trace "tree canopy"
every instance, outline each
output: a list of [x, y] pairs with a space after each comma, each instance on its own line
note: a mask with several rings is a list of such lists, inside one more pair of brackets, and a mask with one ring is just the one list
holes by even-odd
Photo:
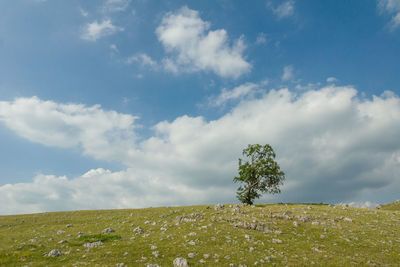
[[243, 156], [247, 158], [247, 160], [239, 159], [239, 165], [238, 169], [239, 175], [232, 180], [241, 184], [237, 190], [237, 197], [242, 203], [253, 204], [253, 200], [260, 197], [262, 193], [271, 193], [273, 194], [281, 192], [279, 186], [283, 184], [283, 180], [285, 179], [285, 175], [278, 164], [275, 160], [276, 155], [272, 147], [267, 144], [263, 146], [259, 144], [249, 145], [242, 152]]

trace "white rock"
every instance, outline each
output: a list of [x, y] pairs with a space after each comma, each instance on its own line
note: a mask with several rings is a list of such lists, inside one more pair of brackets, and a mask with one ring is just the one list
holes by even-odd
[[157, 246], [153, 245], [151, 245], [151, 250], [156, 250], [157, 248]]
[[116, 231], [112, 228], [107, 228], [103, 230], [102, 233], [111, 233]]
[[173, 262], [173, 266], [176, 267], [187, 267], [189, 266], [186, 259], [184, 258], [178, 257], [180, 258], [176, 258]]
[[323, 251], [315, 247], [312, 247], [311, 249], [316, 252], [320, 253], [324, 252]]
[[57, 233], [58, 235], [66, 233], [66, 232], [62, 230], [58, 230]]
[[133, 230], [136, 234], [140, 234], [144, 233], [143, 229], [139, 226], [134, 229]]
[[222, 204], [216, 204], [214, 208], [216, 210], [220, 210], [224, 208], [224, 205]]
[[118, 263], [117, 262], [116, 267], [125, 267], [128, 266], [124, 263]]
[[102, 241], [95, 241], [97, 242], [85, 243], [83, 246], [87, 248], [92, 248], [97, 247], [103, 244]]
[[192, 253], [188, 253], [188, 258], [194, 258], [195, 256], [195, 254], [191, 252]]
[[282, 240], [278, 239], [272, 239], [272, 243], [278, 243], [279, 244], [283, 242]]
[[296, 228], [297, 227], [300, 225], [297, 221], [294, 221], [293, 224]]
[[48, 257], [57, 257], [62, 255], [63, 254], [60, 250], [56, 249], [51, 250], [48, 254]]

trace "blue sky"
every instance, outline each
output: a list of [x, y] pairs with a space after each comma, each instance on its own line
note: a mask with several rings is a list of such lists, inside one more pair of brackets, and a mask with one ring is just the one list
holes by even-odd
[[356, 1], [196, 1], [105, 0], [99, 1], [15, 0], [0, 2], [0, 198], [2, 214], [90, 208], [120, 208], [226, 202], [235, 202], [235, 186], [232, 182], [242, 150], [248, 143], [269, 143], [274, 147], [287, 179], [280, 195], [266, 196], [260, 201], [325, 202], [386, 202], [398, 199], [400, 162], [400, 103], [399, 95], [400, 29], [400, 0]]

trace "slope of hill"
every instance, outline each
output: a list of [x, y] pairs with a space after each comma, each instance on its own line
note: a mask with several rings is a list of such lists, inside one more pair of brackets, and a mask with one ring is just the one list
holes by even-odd
[[147, 266], [173, 266], [173, 260], [179, 257], [185, 258], [190, 266], [251, 266], [255, 265], [298, 266], [322, 265], [335, 266], [369, 265], [397, 266], [400, 262], [400, 232], [398, 228], [400, 220], [400, 212], [396, 210], [374, 210], [325, 205], [279, 204], [263, 204], [254, 206], [228, 205], [172, 207], [125, 210], [105, 210], [62, 212], [6, 216], [0, 216], [0, 266]]

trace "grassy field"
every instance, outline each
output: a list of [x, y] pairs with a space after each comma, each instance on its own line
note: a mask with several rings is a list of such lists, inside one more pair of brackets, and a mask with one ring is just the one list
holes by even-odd
[[[255, 206], [227, 205], [221, 207], [213, 205], [209, 206], [168, 207], [125, 210], [106, 210], [58, 212], [23, 215], [0, 216], [0, 266], [118, 266], [145, 266], [149, 264], [157, 264], [161, 266], [173, 266], [173, 260], [178, 257], [186, 258], [190, 266], [227, 266], [231, 264], [251, 266], [255, 265], [266, 266], [400, 266], [400, 203], [374, 210], [324, 205], [280, 204], [260, 204]], [[49, 252], [57, 248], [62, 254], [55, 257], [49, 256]], [[114, 228], [108, 233], [102, 233], [107, 228]]]

